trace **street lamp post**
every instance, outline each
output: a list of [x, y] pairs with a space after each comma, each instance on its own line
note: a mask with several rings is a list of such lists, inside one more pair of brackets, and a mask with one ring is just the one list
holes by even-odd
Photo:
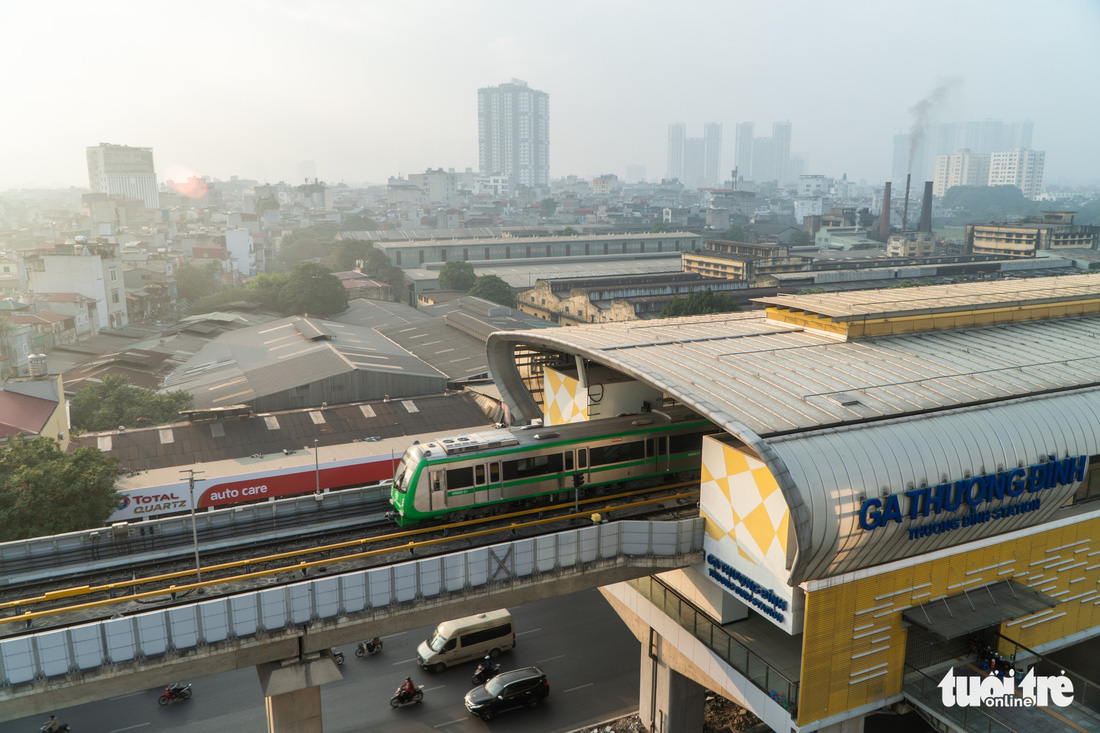
[[320, 497], [319, 465], [319, 440], [314, 438], [315, 464], [315, 482], [316, 480], [315, 490], [318, 500]]
[[191, 469], [184, 469], [179, 472], [188, 474], [189, 489], [190, 497], [190, 510], [196, 571], [198, 583], [202, 581], [201, 572], [201, 567], [197, 537], [195, 510], [194, 490], [195, 486], [195, 476], [204, 472]]

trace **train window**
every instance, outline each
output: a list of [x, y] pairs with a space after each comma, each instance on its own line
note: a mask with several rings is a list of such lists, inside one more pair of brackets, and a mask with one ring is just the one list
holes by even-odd
[[511, 480], [554, 473], [562, 471], [562, 458], [561, 453], [547, 456], [536, 456], [528, 458], [524, 458], [514, 461], [504, 461], [503, 466], [504, 480]]
[[627, 443], [621, 443], [605, 446], [594, 447], [590, 449], [591, 457], [591, 464], [595, 466], [643, 459], [645, 455], [644, 444], [643, 440]]
[[658, 455], [662, 455], [662, 456], [667, 454], [667, 437], [663, 436], [658, 439]]
[[587, 449], [581, 449], [577, 451], [577, 462], [578, 468], [582, 469], [587, 467]]
[[574, 468], [574, 453], [571, 451], [567, 451], [563, 454], [564, 458], [564, 466], [566, 471], [572, 471]]
[[654, 449], [655, 445], [654, 439], [650, 438], [645, 441], [646, 451], [646, 456], [651, 457], [655, 455]]
[[446, 480], [448, 489], [453, 490], [473, 486], [473, 467], [467, 467], [447, 470]]
[[474, 483], [479, 486], [484, 485], [486, 477], [486, 468], [484, 464], [479, 464], [474, 467]]
[[440, 491], [443, 487], [443, 471], [439, 470], [430, 471], [432, 491]]
[[673, 454], [691, 451], [696, 451], [701, 450], [702, 442], [702, 434], [698, 433], [690, 433], [688, 434], [674, 435], [669, 438], [669, 452]]
[[496, 484], [500, 482], [500, 464], [495, 462], [489, 465], [489, 469], [490, 483]]

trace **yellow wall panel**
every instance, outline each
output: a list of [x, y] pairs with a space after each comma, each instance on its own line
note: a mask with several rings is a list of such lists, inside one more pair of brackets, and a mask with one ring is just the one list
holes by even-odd
[[[1010, 579], [1043, 591], [1061, 601], [1055, 608], [1003, 623], [1001, 633], [1031, 648], [1100, 625], [1100, 518], [1091, 518], [1063, 527], [991, 545], [978, 547], [934, 560], [807, 592], [799, 713], [799, 726], [900, 693], [903, 679], [907, 631], [901, 625], [901, 613], [907, 608]], [[886, 675], [859, 679], [881, 670], [865, 671], [886, 662]], [[1000, 649], [1011, 654], [1011, 644]]]

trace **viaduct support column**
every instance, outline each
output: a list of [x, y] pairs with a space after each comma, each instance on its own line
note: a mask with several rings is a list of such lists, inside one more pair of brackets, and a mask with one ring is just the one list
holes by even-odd
[[705, 706], [705, 690], [701, 685], [675, 671], [659, 658], [659, 635], [650, 629], [650, 643], [641, 645], [641, 669], [639, 715], [642, 723], [650, 733], [674, 733], [678, 731], [697, 731], [703, 729]]
[[342, 679], [342, 674], [331, 655], [327, 652], [308, 654], [304, 657], [257, 665], [257, 671], [265, 700], [268, 733], [323, 733], [320, 685]]

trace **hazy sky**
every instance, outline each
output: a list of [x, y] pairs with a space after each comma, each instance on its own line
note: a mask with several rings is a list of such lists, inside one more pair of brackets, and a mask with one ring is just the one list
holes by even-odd
[[713, 2], [480, 0], [443, 2], [430, 0], [342, 1], [227, 0], [172, 3], [0, 0], [0, 189], [28, 185], [88, 185], [85, 147], [103, 142], [153, 148], [159, 178], [176, 165], [203, 175], [296, 181], [299, 160], [315, 160], [319, 178], [331, 182], [376, 182], [437, 167], [461, 169], [478, 165], [476, 89], [519, 78], [550, 95], [551, 176], [625, 173], [626, 165], [643, 164], [650, 181], [665, 176], [668, 123], [684, 121], [689, 136], [701, 136], [704, 121], [724, 123], [723, 167], [732, 168], [735, 123], [754, 120], [758, 135], [768, 135], [774, 120], [792, 121], [792, 150], [810, 154], [810, 172], [876, 181], [890, 177], [893, 134], [912, 125], [911, 108], [945, 79], [959, 77], [953, 92], [932, 115], [934, 121], [993, 119], [1034, 122], [1034, 148], [1046, 150], [1046, 182], [1100, 182], [1100, 82], [1100, 3], [1095, 0], [895, 1], [722, 0]]

